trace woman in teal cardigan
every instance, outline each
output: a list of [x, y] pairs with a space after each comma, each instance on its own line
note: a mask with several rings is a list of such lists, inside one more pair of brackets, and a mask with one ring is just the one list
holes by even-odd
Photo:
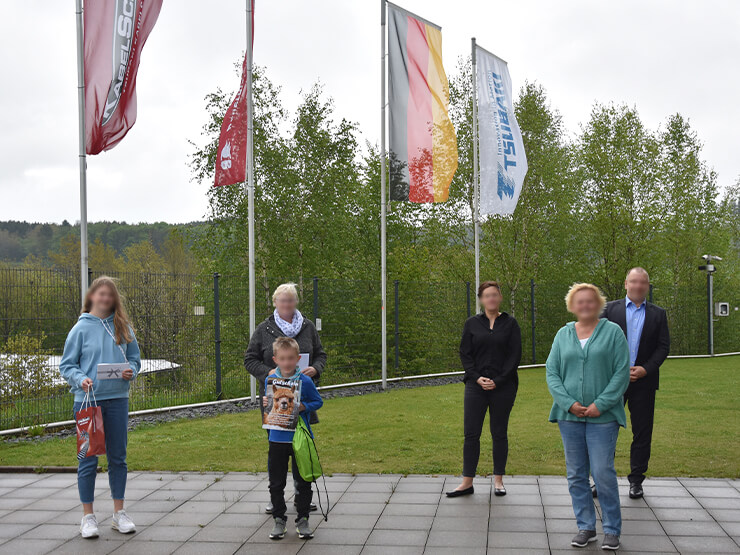
[[607, 301], [598, 288], [590, 284], [574, 284], [566, 296], [567, 309], [577, 317], [577, 321], [566, 324], [556, 335], [546, 365], [547, 385], [554, 400], [549, 419], [559, 425], [565, 453], [568, 484], [579, 532], [570, 543], [575, 547], [584, 547], [596, 539], [596, 514], [589, 482], [589, 472], [593, 475], [599, 495], [604, 533], [602, 549], [618, 550], [621, 531], [621, 513], [614, 457], [619, 428], [626, 425], [623, 396], [629, 384], [629, 348], [624, 334], [618, 325], [599, 317]]

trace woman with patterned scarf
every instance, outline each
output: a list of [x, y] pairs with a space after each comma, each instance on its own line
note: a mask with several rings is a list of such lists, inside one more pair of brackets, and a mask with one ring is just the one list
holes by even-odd
[[[295, 283], [286, 283], [278, 286], [274, 292], [272, 298], [275, 309], [272, 315], [257, 326], [250, 340], [244, 359], [244, 364], [247, 371], [256, 378], [260, 388], [260, 408], [262, 404], [265, 379], [274, 368], [273, 357], [273, 342], [279, 337], [289, 337], [295, 339], [298, 343], [301, 355], [308, 355], [308, 367], [301, 372], [311, 378], [317, 386], [326, 363], [327, 358], [314, 323], [303, 316], [297, 307], [299, 299]], [[310, 415], [311, 425], [318, 423], [318, 418], [315, 412]], [[272, 508], [269, 504], [264, 512], [271, 513]], [[312, 502], [311, 511], [317, 510]]]

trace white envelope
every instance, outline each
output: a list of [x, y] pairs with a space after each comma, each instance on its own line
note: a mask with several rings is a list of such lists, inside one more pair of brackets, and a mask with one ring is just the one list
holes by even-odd
[[298, 363], [298, 367], [301, 372], [307, 368], [308, 368], [309, 364], [310, 357], [309, 353], [300, 353], [300, 358]]
[[128, 363], [100, 363], [97, 367], [97, 380], [123, 379], [123, 371], [131, 368]]

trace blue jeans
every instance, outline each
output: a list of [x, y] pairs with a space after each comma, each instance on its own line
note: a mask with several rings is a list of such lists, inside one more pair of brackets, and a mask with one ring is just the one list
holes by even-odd
[[579, 530], [596, 530], [596, 513], [589, 481], [589, 469], [594, 479], [601, 508], [603, 529], [606, 534], [621, 535], [621, 512], [616, 471], [614, 465], [614, 458], [619, 428], [618, 422], [598, 423], [567, 421], [558, 421], [564, 447], [569, 490], [576, 519]]
[[[117, 398], [97, 401], [97, 406], [101, 407], [105, 437], [106, 455], [108, 463], [108, 472], [111, 495], [114, 500], [124, 500], [127, 477], [126, 451], [127, 445], [128, 410], [128, 398]], [[98, 462], [98, 456], [91, 456], [80, 461], [78, 467], [78, 489], [81, 503], [93, 503]], [[74, 402], [73, 414], [77, 413], [82, 406], [82, 402]]]

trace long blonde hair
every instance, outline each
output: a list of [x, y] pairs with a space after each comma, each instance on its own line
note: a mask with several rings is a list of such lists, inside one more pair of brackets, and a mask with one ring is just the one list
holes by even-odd
[[132, 328], [129, 317], [125, 308], [115, 280], [113, 278], [104, 275], [99, 277], [94, 280], [88, 289], [83, 304], [82, 313], [90, 313], [92, 306], [92, 296], [100, 287], [108, 287], [112, 292], [114, 299], [113, 311], [114, 313], [114, 319], [115, 339], [117, 344], [128, 343], [133, 342]]

